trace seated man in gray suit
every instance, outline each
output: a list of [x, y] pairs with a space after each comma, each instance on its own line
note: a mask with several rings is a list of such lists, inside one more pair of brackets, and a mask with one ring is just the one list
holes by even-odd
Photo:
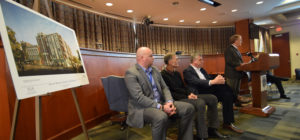
[[143, 128], [145, 122], [151, 124], [152, 130], [152, 140], [166, 140], [166, 134], [168, 118], [174, 115], [180, 117], [178, 140], [192, 140], [193, 138], [192, 124], [194, 113], [194, 108], [191, 104], [177, 101], [174, 102], [170, 92], [167, 86], [161, 76], [158, 70], [152, 66], [154, 60], [151, 49], [144, 47], [140, 47], [137, 51], [136, 56], [137, 64], [128, 69], [125, 75], [125, 82], [127, 87], [129, 91], [128, 114], [127, 120], [127, 124], [133, 127]]

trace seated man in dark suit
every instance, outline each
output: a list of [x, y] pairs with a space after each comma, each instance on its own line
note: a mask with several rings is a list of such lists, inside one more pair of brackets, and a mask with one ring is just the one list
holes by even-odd
[[[286, 99], [290, 99], [290, 97], [286, 96], [285, 93], [284, 89], [282, 85], [282, 82], [280, 81], [288, 81], [288, 79], [275, 76], [270, 73], [270, 71], [267, 71], [266, 74], [267, 82], [274, 83], [276, 86], [280, 94], [280, 98]], [[248, 76], [249, 82], [252, 81], [251, 76], [251, 72], [248, 72]]]
[[218, 99], [218, 100], [222, 102], [223, 108], [223, 127], [238, 133], [243, 133], [243, 131], [234, 126], [234, 116], [233, 107], [234, 97], [233, 92], [230, 87], [225, 84], [225, 78], [220, 75], [213, 79], [212, 80], [206, 71], [202, 68], [203, 64], [203, 59], [201, 55], [193, 55], [191, 58], [191, 65], [187, 68], [185, 69], [183, 73], [185, 82], [187, 83], [188, 87], [196, 90], [195, 94], [205, 94], [209, 93], [215, 95]]
[[151, 124], [152, 130], [152, 140], [165, 140], [166, 138], [167, 123], [169, 117], [175, 115], [180, 118], [178, 140], [193, 140], [192, 127], [192, 122], [194, 114], [194, 107], [190, 104], [184, 102], [176, 101], [174, 102], [170, 92], [162, 77], [160, 73], [157, 69], [152, 66], [154, 60], [151, 49], [144, 47], [140, 47], [137, 51], [136, 56], [137, 64], [128, 69], [125, 75], [125, 82], [129, 92], [128, 113], [127, 121], [126, 121], [129, 126], [141, 128], [144, 126], [144, 122]]
[[[219, 126], [218, 114], [217, 105], [218, 102], [217, 97], [211, 94], [206, 94], [196, 95], [191, 91], [186, 88], [181, 77], [180, 73], [175, 70], [178, 66], [178, 64], [177, 59], [175, 54], [168, 54], [164, 56], [164, 61], [166, 65], [166, 67], [161, 73], [164, 80], [168, 86], [174, 99], [177, 100], [185, 102], [190, 103], [195, 107], [196, 117], [196, 123], [197, 135], [197, 139], [206, 139], [209, 137], [223, 138], [227, 138], [228, 137], [221, 134], [216, 130]], [[207, 112], [208, 128], [206, 126], [205, 116], [206, 104], [208, 108]]]
[[285, 93], [284, 89], [282, 85], [282, 82], [280, 81], [285, 81], [289, 80], [284, 78], [278, 77], [273, 75], [268, 71], [266, 75], [267, 77], [267, 82], [274, 83], [275, 83], [276, 86], [280, 94], [280, 98], [286, 99], [290, 99], [290, 97], [286, 96]]

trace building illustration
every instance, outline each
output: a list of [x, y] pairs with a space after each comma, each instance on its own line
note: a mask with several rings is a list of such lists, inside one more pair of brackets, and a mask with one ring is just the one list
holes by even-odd
[[38, 36], [37, 34], [36, 38], [38, 44], [41, 57], [41, 63], [44, 65], [55, 66], [59, 66], [70, 67], [71, 65], [71, 63], [69, 59], [72, 55], [70, 48], [60, 35], [57, 33], [50, 34], [38, 33]]

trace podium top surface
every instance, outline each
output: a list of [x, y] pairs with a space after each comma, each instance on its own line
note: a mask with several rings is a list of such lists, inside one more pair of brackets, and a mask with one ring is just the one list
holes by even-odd
[[279, 58], [279, 54], [275, 53], [258, 53], [257, 57], [256, 55], [257, 61], [251, 63], [245, 64], [246, 65], [236, 67], [237, 70], [240, 71], [267, 71], [271, 69], [274, 69], [278, 67], [280, 63]]

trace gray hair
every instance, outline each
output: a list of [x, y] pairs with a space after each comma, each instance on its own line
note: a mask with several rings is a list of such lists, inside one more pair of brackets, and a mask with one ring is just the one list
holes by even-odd
[[193, 62], [196, 58], [197, 57], [199, 56], [202, 57], [202, 54], [198, 53], [193, 53], [195, 54], [191, 54], [191, 60], [190, 58], [191, 62], [192, 64]]

